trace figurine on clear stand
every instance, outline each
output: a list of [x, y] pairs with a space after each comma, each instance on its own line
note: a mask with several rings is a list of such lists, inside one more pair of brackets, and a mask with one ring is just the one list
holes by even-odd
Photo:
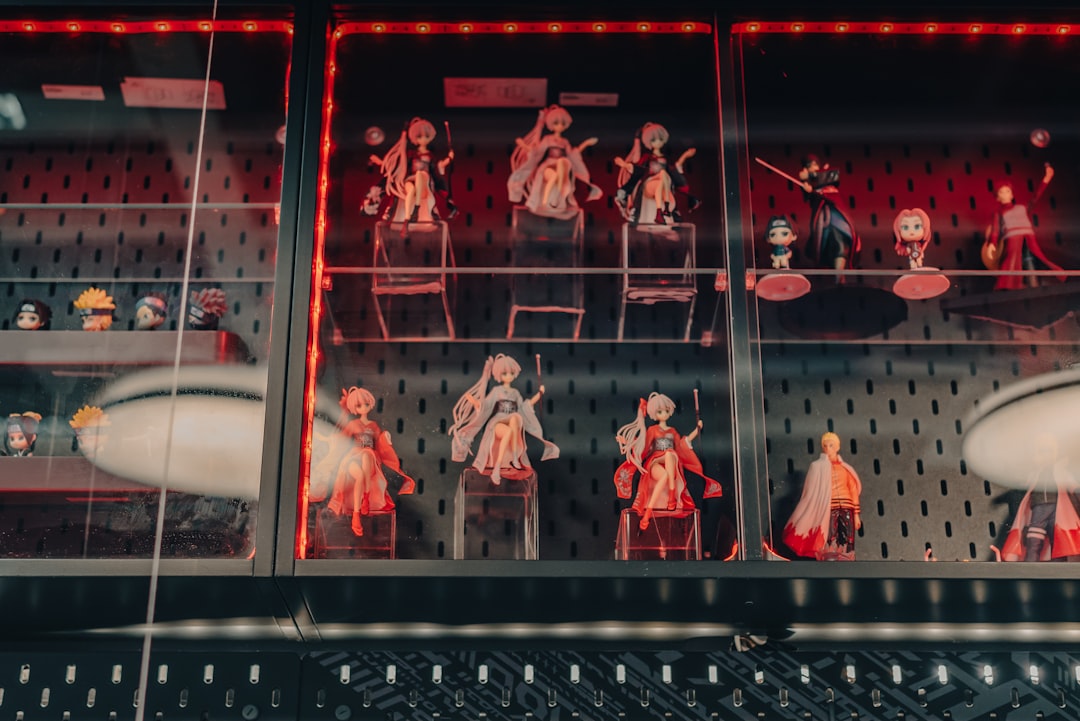
[[614, 161], [619, 168], [617, 182], [619, 186], [615, 196], [615, 203], [620, 209], [624, 217], [631, 225], [644, 224], [668, 225], [681, 222], [682, 218], [676, 206], [676, 191], [687, 196], [687, 212], [691, 212], [700, 206], [700, 200], [690, 195], [684, 168], [685, 161], [696, 154], [696, 148], [686, 149], [673, 164], [663, 153], [669, 139], [668, 130], [658, 123], [648, 122], [640, 128], [635, 136], [632, 148], [625, 159], [617, 157]]
[[18, 307], [13, 319], [13, 323], [16, 328], [22, 330], [49, 330], [51, 321], [51, 308], [42, 301], [35, 299], [24, 299], [19, 302]]
[[910, 300], [921, 300], [934, 297], [948, 290], [950, 283], [947, 277], [937, 272], [937, 268], [924, 266], [925, 250], [933, 237], [929, 215], [922, 208], [902, 209], [894, 219], [893, 227], [895, 239], [895, 250], [899, 256], [907, 258], [911, 270], [915, 272], [902, 275], [894, 284], [893, 290], [898, 296]]
[[33, 455], [33, 451], [37, 438], [38, 428], [43, 416], [35, 412], [28, 411], [8, 415], [5, 439], [6, 454], [15, 457], [28, 457]]
[[102, 289], [91, 287], [81, 293], [77, 300], [73, 304], [78, 311], [81, 318], [82, 329], [86, 331], [105, 331], [111, 327], [113, 320], [112, 314], [116, 307], [112, 297], [107, 295]]
[[414, 117], [407, 123], [398, 140], [383, 157], [371, 154], [370, 162], [379, 167], [385, 179], [385, 189], [373, 188], [362, 204], [362, 212], [367, 215], [377, 215], [382, 208], [383, 220], [402, 223], [402, 236], [407, 235], [408, 224], [412, 222], [434, 222], [440, 219], [436, 200], [441, 197], [447, 208], [447, 219], [457, 215], [457, 209], [450, 196], [449, 170], [455, 154], [451, 148], [445, 157], [437, 161], [429, 146], [436, 136], [435, 126], [426, 119]]
[[[998, 206], [993, 219], [986, 232], [986, 240], [983, 246], [982, 257], [987, 269], [1006, 271], [1034, 271], [1040, 266], [1051, 270], [1062, 271], [1061, 267], [1049, 260], [1036, 239], [1034, 228], [1029, 212], [1040, 199], [1054, 175], [1053, 167], [1046, 162], [1044, 177], [1028, 204], [1016, 203], [1013, 185], [1009, 180], [995, 183], [995, 195]], [[1020, 275], [1000, 275], [995, 285], [995, 290], [1010, 290], [1023, 289], [1026, 279]], [[1026, 282], [1031, 287], [1039, 286], [1039, 277], [1028, 275]], [[1064, 281], [1066, 276], [1059, 276], [1059, 280]]]
[[810, 236], [806, 248], [807, 256], [817, 261], [820, 266], [841, 271], [849, 267], [858, 267], [858, 257], [861, 250], [861, 241], [851, 220], [839, 206], [840, 196], [839, 188], [840, 170], [830, 168], [828, 164], [822, 165], [816, 156], [808, 155], [803, 160], [798, 176], [806, 199], [810, 205], [812, 215]]
[[1058, 457], [1058, 442], [1054, 436], [1047, 434], [1036, 439], [1034, 451], [1034, 463], [1028, 478], [1028, 489], [1019, 506], [1001, 552], [1004, 561], [1046, 561], [1080, 555], [1080, 520], [1075, 503], [1075, 495], [1080, 489], [1076, 479], [1067, 467], [1067, 459]]
[[93, 459], [98, 451], [103, 448], [108, 437], [107, 429], [111, 424], [107, 414], [100, 407], [92, 406], [84, 406], [77, 411], [68, 423], [75, 432], [79, 450], [88, 458]]
[[[403, 478], [403, 483], [398, 493], [405, 496], [415, 491], [415, 481], [402, 470], [400, 461], [392, 445], [389, 432], [383, 430], [369, 416], [376, 404], [375, 398], [368, 390], [354, 386], [343, 390], [339, 403], [343, 409], [353, 417], [341, 429], [338, 441], [350, 444], [339, 463], [328, 508], [332, 513], [351, 517], [351, 529], [356, 536], [363, 536], [362, 517], [377, 512], [386, 512], [394, 509], [395, 505], [388, 491], [388, 483], [383, 471], [384, 466]], [[331, 457], [339, 456], [332, 449]]]
[[162, 325], [167, 318], [168, 305], [166, 297], [162, 293], [152, 292], [144, 295], [136, 302], [136, 310], [135, 329], [140, 330], [152, 330]]
[[862, 526], [860, 511], [861, 482], [855, 470], [839, 456], [840, 440], [836, 433], [828, 432], [821, 437], [822, 455], [811, 464], [806, 476], [801, 497], [783, 531], [783, 540], [796, 554], [821, 560], [855, 560], [855, 534]]
[[566, 220], [576, 217], [580, 207], [574, 195], [576, 183], [584, 183], [590, 188], [586, 200], [596, 200], [602, 196], [602, 190], [590, 182], [590, 175], [582, 156], [583, 150], [599, 142], [597, 137], [590, 137], [575, 147], [562, 135], [572, 124], [571, 114], [558, 104], [540, 110], [535, 126], [524, 138], [518, 138], [511, 159], [511, 174], [508, 180], [509, 201], [522, 204], [532, 213], [539, 216]]
[[790, 272], [790, 259], [793, 253], [791, 246], [798, 240], [798, 234], [792, 220], [786, 215], [777, 215], [769, 218], [764, 237], [766, 244], [770, 246], [770, 255], [773, 269], [785, 271], [781, 273], [770, 273], [759, 278], [756, 282], [756, 291], [759, 297], [772, 301], [784, 301], [796, 299], [808, 293], [812, 285], [802, 273]]
[[[490, 475], [492, 483], [499, 485], [502, 478], [526, 478], [533, 468], [527, 454], [525, 434], [531, 435], [543, 443], [542, 461], [558, 458], [559, 450], [555, 444], [543, 438], [543, 430], [534, 408], [546, 390], [542, 384], [533, 397], [526, 399], [511, 385], [521, 372], [521, 366], [510, 356], [499, 354], [486, 360], [481, 379], [461, 396], [453, 410], [454, 423], [448, 432], [452, 439], [452, 457], [455, 462], [464, 462], [470, 452], [475, 436], [482, 435], [473, 465], [477, 472]], [[493, 378], [498, 384], [489, 389], [489, 383]]]
[[190, 292], [187, 319], [189, 327], [194, 330], [217, 330], [220, 318], [227, 312], [226, 295], [224, 290], [217, 288], [208, 288]]
[[[698, 418], [695, 428], [684, 437], [667, 423], [675, 411], [675, 403], [665, 395], [653, 391], [647, 399], [640, 399], [637, 414], [633, 421], [619, 429], [616, 438], [625, 461], [616, 470], [613, 478], [619, 498], [630, 498], [635, 475], [640, 472], [641, 478], [632, 508], [640, 517], [639, 528], [646, 531], [655, 510], [689, 514], [696, 507], [687, 487], [685, 473], [690, 472], [705, 479], [705, 499], [723, 495], [719, 482], [705, 475], [701, 462], [692, 449], [692, 442], [698, 437], [703, 426], [702, 421]], [[646, 428], [646, 416], [656, 422]]]

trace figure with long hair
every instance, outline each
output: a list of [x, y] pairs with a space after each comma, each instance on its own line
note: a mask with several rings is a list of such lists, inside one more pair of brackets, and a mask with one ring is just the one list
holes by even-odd
[[388, 491], [388, 482], [382, 468], [386, 467], [404, 479], [398, 495], [406, 495], [414, 492], [416, 482], [402, 470], [400, 461], [392, 445], [389, 432], [383, 430], [369, 416], [376, 404], [373, 394], [366, 389], [353, 386], [343, 390], [339, 404], [352, 418], [341, 427], [338, 441], [350, 443], [339, 463], [328, 508], [333, 514], [350, 516], [353, 534], [363, 536], [362, 517], [375, 512], [387, 512], [394, 509], [395, 505]]
[[685, 175], [684, 163], [696, 154], [696, 149], [690, 148], [685, 151], [672, 163], [664, 151], [669, 139], [669, 133], [665, 127], [655, 122], [647, 122], [639, 129], [635, 136], [632, 148], [625, 158], [615, 158], [614, 162], [619, 168], [615, 201], [629, 224], [670, 224], [681, 222], [682, 218], [676, 206], [676, 192], [686, 195], [688, 212], [695, 210], [701, 202], [689, 194], [689, 185]]
[[590, 182], [590, 175], [583, 159], [582, 151], [598, 142], [598, 138], [592, 137], [573, 147], [563, 134], [573, 122], [570, 113], [559, 105], [552, 105], [540, 110], [535, 125], [527, 135], [517, 139], [511, 159], [511, 174], [508, 181], [509, 201], [522, 204], [535, 215], [560, 219], [572, 219], [578, 214], [579, 206], [574, 194], [576, 183], [586, 184], [589, 189], [587, 201], [595, 200], [602, 196], [602, 190]]
[[932, 238], [931, 223], [928, 215], [922, 208], [902, 209], [895, 218], [893, 225], [895, 244], [894, 248], [897, 254], [902, 257], [907, 257], [910, 269], [915, 270], [923, 268], [926, 248]]
[[[719, 482], [705, 475], [700, 460], [692, 448], [692, 443], [699, 435], [703, 425], [699, 418], [694, 429], [684, 437], [667, 423], [675, 411], [675, 403], [667, 396], [653, 391], [647, 399], [640, 399], [637, 414], [633, 421], [619, 429], [616, 438], [625, 460], [615, 472], [614, 481], [619, 498], [630, 498], [634, 476], [640, 472], [641, 478], [632, 508], [640, 516], [639, 529], [646, 530], [655, 510], [687, 515], [697, 507], [687, 488], [686, 471], [705, 479], [705, 499], [723, 495]], [[646, 416], [656, 422], [646, 428]]]
[[[465, 462], [477, 434], [481, 436], [472, 466], [480, 473], [490, 475], [493, 484], [499, 485], [503, 476], [525, 478], [532, 468], [526, 449], [526, 433], [543, 442], [542, 461], [558, 458], [559, 450], [555, 444], [543, 438], [543, 431], [535, 409], [546, 388], [540, 384], [537, 394], [526, 400], [512, 384], [520, 374], [521, 366], [510, 356], [500, 354], [487, 359], [480, 379], [460, 397], [453, 410], [454, 423], [448, 432], [452, 439], [452, 457], [455, 462]], [[497, 384], [488, 389], [492, 379]]]

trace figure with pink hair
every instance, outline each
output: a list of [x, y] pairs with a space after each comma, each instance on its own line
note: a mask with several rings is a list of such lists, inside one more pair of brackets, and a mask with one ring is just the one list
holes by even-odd
[[922, 208], [902, 209], [894, 220], [893, 227], [895, 239], [894, 249], [899, 256], [907, 258], [911, 271], [923, 268], [926, 248], [932, 238], [931, 224], [927, 213]]

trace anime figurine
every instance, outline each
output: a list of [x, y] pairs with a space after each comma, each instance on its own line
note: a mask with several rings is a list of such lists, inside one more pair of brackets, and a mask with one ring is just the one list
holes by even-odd
[[88, 458], [94, 458], [98, 450], [102, 449], [108, 437], [106, 430], [111, 424], [107, 414], [101, 408], [94, 406], [83, 406], [73, 416], [69, 423], [75, 433], [79, 450]]
[[822, 455], [809, 466], [801, 498], [783, 531], [783, 540], [797, 555], [824, 560], [855, 560], [855, 534], [862, 526], [860, 511], [861, 482], [857, 472], [839, 456], [840, 440], [836, 433], [828, 432], [821, 437]]
[[691, 148], [683, 152], [672, 165], [663, 153], [670, 134], [662, 125], [650, 122], [642, 126], [636, 134], [630, 153], [624, 158], [615, 158], [614, 162], [620, 168], [617, 180], [618, 186], [614, 201], [630, 225], [645, 224], [668, 225], [682, 221], [675, 203], [675, 191], [687, 195], [687, 209], [689, 213], [700, 206], [700, 201], [689, 194], [689, 188], [684, 169], [685, 161], [696, 154], [696, 149]]
[[220, 318], [227, 312], [226, 295], [224, 290], [216, 288], [208, 288], [190, 292], [187, 320], [189, 327], [194, 330], [217, 330]]
[[[590, 176], [582, 156], [583, 150], [599, 142], [597, 137], [590, 137], [574, 148], [562, 134], [571, 126], [572, 118], [568, 111], [558, 105], [552, 105], [539, 111], [536, 123], [531, 131], [523, 138], [518, 138], [511, 159], [511, 174], [508, 180], [509, 201], [522, 204], [535, 215], [565, 220], [575, 218], [580, 208], [574, 195], [576, 182], [588, 185], [587, 202], [602, 197], [602, 190], [590, 182]], [[550, 132], [543, 134], [545, 128]]]
[[851, 220], [838, 205], [840, 198], [839, 188], [840, 178], [839, 170], [829, 168], [828, 164], [821, 166], [819, 158], [809, 154], [802, 160], [802, 167], [798, 174], [804, 194], [811, 208], [811, 230], [806, 249], [808, 257], [817, 261], [821, 267], [843, 270], [848, 267], [858, 267], [858, 259], [861, 248], [861, 241]]
[[920, 208], [901, 210], [894, 220], [893, 227], [895, 239], [895, 251], [899, 256], [907, 258], [911, 270], [923, 269], [925, 250], [932, 237], [930, 220], [926, 212]]
[[165, 322], [168, 308], [166, 297], [160, 293], [152, 292], [142, 296], [136, 303], [136, 310], [135, 329], [140, 330], [154, 330]]
[[1004, 561], [1042, 561], [1080, 555], [1080, 517], [1074, 504], [1074, 495], [1078, 489], [1077, 481], [1067, 468], [1067, 459], [1058, 459], [1058, 442], [1052, 435], [1044, 435], [1036, 439], [1034, 463], [1028, 479], [1028, 489], [1019, 506], [1001, 552]]
[[786, 215], [777, 215], [769, 218], [764, 237], [765, 242], [771, 247], [770, 255], [773, 269], [785, 272], [767, 274], [757, 279], [753, 284], [758, 296], [768, 301], [786, 301], [798, 298], [809, 292], [811, 288], [810, 281], [802, 274], [790, 271], [790, 259], [793, 253], [791, 247], [798, 238], [798, 233], [791, 219]]
[[28, 411], [8, 415], [5, 442], [6, 455], [17, 457], [27, 457], [32, 456], [37, 437], [38, 427], [43, 417], [38, 413]]
[[[521, 372], [521, 366], [510, 356], [499, 354], [486, 360], [481, 379], [461, 396], [453, 410], [454, 423], [448, 432], [452, 439], [452, 457], [455, 462], [463, 462], [469, 453], [475, 436], [482, 434], [473, 465], [477, 472], [490, 474], [492, 484], [499, 485], [503, 476], [510, 478], [526, 478], [532, 468], [527, 454], [525, 433], [543, 442], [542, 461], [558, 458], [559, 450], [555, 444], [543, 438], [543, 431], [535, 410], [546, 388], [541, 384], [533, 397], [526, 399], [511, 385]], [[487, 385], [493, 377], [497, 384], [489, 390]]]
[[13, 318], [13, 325], [20, 330], [49, 330], [51, 321], [51, 308], [40, 300], [32, 299], [24, 299], [19, 302], [18, 308]]
[[[987, 230], [982, 255], [984, 263], [988, 269], [1005, 271], [1036, 270], [1037, 263], [1048, 269], [1060, 271], [1061, 267], [1049, 260], [1036, 239], [1029, 211], [1040, 199], [1054, 175], [1053, 167], [1046, 162], [1044, 176], [1030, 201], [1025, 205], [1016, 202], [1012, 182], [1002, 181], [995, 184], [995, 195], [998, 205], [993, 219]], [[1025, 279], [1019, 275], [1001, 275], [997, 280], [994, 290], [1013, 290], [1023, 288]], [[1029, 287], [1038, 287], [1039, 279], [1034, 276], [1028, 276], [1027, 280]], [[1062, 282], [1066, 276], [1058, 276]]]
[[765, 241], [771, 248], [772, 268], [777, 269], [790, 269], [790, 259], [793, 253], [791, 247], [798, 238], [797, 232], [789, 217], [785, 215], [771, 216], [766, 227]]
[[[685, 473], [690, 472], [705, 479], [705, 498], [722, 496], [720, 483], [705, 475], [700, 461], [692, 448], [692, 442], [699, 436], [703, 423], [698, 419], [694, 430], [684, 437], [667, 424], [675, 409], [675, 403], [665, 395], [653, 391], [647, 399], [640, 399], [637, 414], [633, 421], [619, 429], [616, 439], [626, 460], [616, 470], [613, 478], [619, 498], [630, 498], [634, 475], [640, 472], [641, 478], [632, 508], [640, 517], [639, 528], [646, 531], [655, 510], [688, 514], [696, 507], [687, 487]], [[646, 429], [645, 416], [656, 422]]]
[[376, 185], [362, 203], [362, 213], [375, 216], [383, 208], [383, 220], [402, 223], [402, 235], [406, 236], [409, 222], [436, 222], [441, 217], [437, 209], [437, 199], [441, 198], [447, 209], [447, 219], [453, 218], [458, 212], [451, 198], [449, 180], [450, 167], [454, 157], [453, 149], [448, 150], [447, 156], [437, 161], [429, 147], [436, 136], [435, 126], [426, 119], [414, 117], [407, 123], [398, 140], [382, 158], [371, 154], [370, 161], [379, 167], [385, 179], [385, 192]]
[[81, 293], [77, 300], [73, 304], [78, 311], [82, 321], [82, 329], [86, 331], [105, 331], [111, 327], [113, 320], [112, 313], [116, 307], [111, 296], [107, 295], [104, 291], [95, 287], [91, 287]]
[[400, 461], [392, 445], [389, 432], [382, 429], [368, 417], [376, 404], [374, 396], [366, 389], [355, 386], [342, 390], [340, 406], [354, 418], [346, 423], [340, 430], [340, 438], [350, 445], [339, 463], [328, 508], [333, 514], [351, 516], [351, 527], [354, 535], [363, 536], [362, 517], [373, 513], [393, 510], [395, 505], [388, 491], [388, 483], [383, 471], [384, 466], [402, 477], [404, 481], [398, 493], [405, 496], [415, 491], [415, 481], [402, 470]]

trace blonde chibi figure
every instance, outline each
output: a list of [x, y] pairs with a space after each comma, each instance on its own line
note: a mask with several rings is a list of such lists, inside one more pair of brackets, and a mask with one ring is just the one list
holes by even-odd
[[596, 200], [602, 196], [602, 190], [590, 182], [590, 176], [582, 155], [583, 151], [599, 142], [597, 137], [589, 138], [574, 147], [562, 134], [571, 126], [572, 118], [569, 112], [557, 104], [540, 110], [535, 126], [524, 138], [518, 138], [511, 159], [511, 174], [508, 181], [509, 200], [513, 203], [523, 203], [525, 208], [535, 215], [565, 220], [574, 218], [580, 209], [574, 194], [577, 182], [589, 187], [587, 201]]
[[449, 173], [454, 154], [451, 148], [444, 158], [437, 160], [429, 147], [436, 136], [435, 126], [426, 119], [414, 117], [407, 124], [397, 141], [382, 158], [371, 154], [370, 161], [379, 168], [385, 180], [385, 188], [374, 187], [362, 204], [362, 211], [369, 216], [383, 211], [383, 220], [402, 223], [402, 234], [407, 235], [409, 222], [429, 223], [438, 221], [441, 217], [436, 202], [441, 197], [446, 207], [448, 220], [458, 213], [450, 197]]
[[81, 319], [82, 329], [86, 331], [105, 331], [111, 327], [113, 320], [112, 314], [116, 307], [112, 297], [107, 295], [105, 291], [95, 287], [91, 287], [81, 293], [73, 304]]
[[[452, 457], [455, 462], [465, 462], [477, 434], [481, 437], [472, 466], [478, 473], [490, 475], [492, 483], [500, 485], [502, 477], [521, 479], [528, 477], [532, 467], [526, 449], [526, 433], [543, 442], [542, 461], [558, 458], [559, 450], [555, 444], [543, 438], [543, 431], [534, 407], [542, 398], [545, 388], [541, 384], [536, 395], [526, 399], [511, 385], [520, 374], [521, 366], [510, 356], [499, 354], [487, 359], [481, 378], [457, 401], [453, 410], [454, 423], [448, 432], [452, 439]], [[491, 379], [497, 384], [489, 389]]]
[[378, 512], [387, 512], [394, 509], [395, 505], [389, 493], [387, 479], [383, 471], [384, 466], [403, 478], [403, 483], [397, 494], [402, 495], [413, 494], [416, 482], [402, 470], [400, 461], [392, 445], [390, 434], [369, 417], [376, 404], [373, 394], [368, 390], [354, 386], [343, 390], [339, 404], [353, 418], [342, 426], [336, 443], [349, 443], [343, 456], [331, 450], [331, 457], [340, 457], [328, 507], [329, 511], [340, 516], [350, 516], [352, 532], [357, 536], [363, 536], [362, 517]]
[[930, 220], [926, 212], [920, 208], [901, 210], [894, 220], [893, 227], [895, 239], [895, 251], [899, 256], [907, 258], [911, 270], [921, 269], [924, 265], [925, 250], [932, 237]]
[[69, 422], [69, 424], [75, 433], [79, 450], [88, 458], [93, 459], [99, 449], [103, 448], [108, 438], [107, 430], [111, 423], [107, 415], [100, 407], [92, 406], [84, 406], [77, 411]]
[[[702, 421], [698, 418], [695, 428], [684, 437], [667, 423], [675, 411], [675, 403], [667, 396], [653, 391], [647, 399], [640, 399], [637, 414], [633, 421], [619, 429], [616, 438], [625, 460], [615, 472], [614, 480], [619, 498], [630, 498], [635, 474], [642, 476], [631, 508], [640, 516], [639, 529], [646, 530], [655, 511], [673, 512], [685, 516], [697, 508], [687, 488], [686, 472], [690, 472], [705, 479], [705, 499], [723, 495], [719, 482], [705, 475], [701, 462], [692, 448], [693, 441], [698, 437], [703, 426]], [[655, 423], [647, 427], [645, 421], [646, 416]]]
[[685, 161], [696, 154], [696, 148], [686, 149], [673, 163], [663, 152], [670, 138], [666, 127], [654, 122], [648, 122], [639, 129], [631, 149], [625, 158], [615, 158], [614, 162], [619, 169], [615, 202], [630, 225], [644, 224], [669, 225], [682, 221], [681, 216], [676, 206], [676, 191], [687, 197], [687, 211], [694, 211], [701, 202], [689, 194], [689, 187], [684, 168]]
[[7, 420], [5, 440], [5, 447], [7, 455], [15, 457], [32, 457], [37, 438], [38, 428], [43, 416], [36, 412], [26, 411], [27, 412], [10, 414]]

